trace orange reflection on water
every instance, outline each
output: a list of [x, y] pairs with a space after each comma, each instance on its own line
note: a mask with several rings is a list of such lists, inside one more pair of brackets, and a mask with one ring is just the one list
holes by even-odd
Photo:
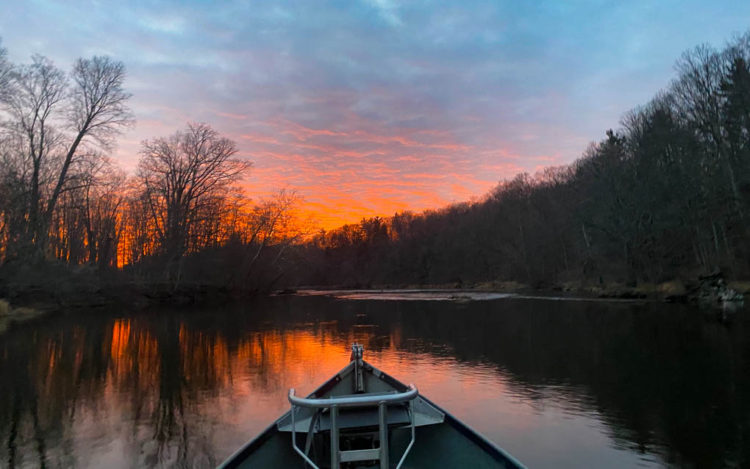
[[[726, 391], [742, 383], [740, 370], [730, 371], [721, 366], [737, 359], [729, 350], [742, 350], [748, 340], [740, 327], [706, 324], [690, 310], [675, 318], [672, 310], [646, 324], [644, 315], [622, 314], [632, 307], [549, 301], [454, 304], [446, 302], [369, 302], [283, 296], [220, 309], [157, 309], [116, 318], [109, 313], [66, 315], [12, 329], [0, 338], [0, 461], [18, 467], [213, 467], [288, 410], [287, 389], [294, 386], [301, 396], [311, 391], [348, 363], [351, 342], [364, 343], [366, 360], [404, 383], [415, 383], [422, 394], [531, 466], [608, 467], [660, 466], [663, 447], [657, 438], [678, 438], [685, 432], [703, 435], [705, 428], [741, 428], [743, 417]], [[664, 354], [664, 363], [679, 363], [686, 356], [684, 342], [670, 338], [643, 349], [653, 338], [654, 326], [666, 330], [686, 325], [692, 338], [689, 349], [701, 351], [699, 362], [685, 364], [686, 375], [660, 377], [660, 362], [650, 364]], [[688, 425], [670, 420], [670, 415], [684, 415], [687, 402], [696, 416], [717, 409], [729, 418]], [[705, 449], [694, 465], [689, 457], [675, 460], [699, 467], [722, 460], [734, 441]], [[698, 383], [697, 391], [673, 408], [664, 405], [685, 382]], [[646, 371], [643, 381], [634, 381], [631, 348], [641, 353], [636, 363]], [[694, 445], [694, 438], [674, 443]], [[630, 419], [638, 411], [643, 418]]]
[[[38, 389], [45, 406], [41, 419], [49, 425], [59, 420], [72, 401], [81, 402], [70, 430], [120, 443], [108, 449], [93, 450], [91, 460], [131, 461], [135, 466], [147, 465], [146, 458], [157, 458], [161, 465], [180, 464], [178, 458], [208, 457], [197, 453], [212, 448], [218, 461], [261, 431], [288, 409], [287, 392], [292, 386], [301, 394], [307, 394], [348, 364], [351, 342], [364, 343], [367, 361], [402, 381], [415, 383], [423, 393], [460, 417], [470, 416], [480, 428], [494, 426], [493, 418], [473, 409], [496, 405], [498, 393], [503, 393], [504, 385], [492, 369], [482, 374], [464, 372], [465, 364], [458, 363], [447, 353], [442, 356], [420, 351], [424, 346], [405, 340], [399, 324], [385, 329], [371, 324], [342, 325], [338, 321], [302, 323], [278, 328], [268, 326], [231, 333], [225, 329], [208, 329], [186, 321], [164, 321], [141, 317], [108, 321], [100, 341], [77, 331], [72, 336], [54, 335], [46, 339], [37, 367]], [[508, 421], [525, 417], [504, 415]]]
[[159, 345], [156, 338], [145, 328], [141, 327], [129, 319], [118, 319], [113, 322], [109, 343], [109, 355], [107, 377], [110, 384], [115, 386], [128, 385], [133, 385], [138, 389], [144, 390], [154, 385], [154, 382], [158, 380], [161, 364], [158, 353]]
[[115, 320], [112, 329], [112, 336], [110, 349], [111, 351], [111, 356], [114, 362], [118, 362], [124, 356], [127, 349], [130, 338], [130, 320]]
[[[275, 402], [266, 418], [271, 420], [287, 405], [285, 397], [288, 388], [296, 386], [301, 394], [309, 392], [336, 373], [348, 363], [350, 345], [355, 342], [364, 344], [368, 361], [402, 381], [410, 382], [439, 395], [448, 390], [448, 394], [470, 394], [478, 398], [483, 395], [482, 389], [475, 389], [481, 381], [474, 374], [456, 375], [462, 366], [451, 359], [442, 359], [426, 353], [405, 352], [409, 344], [404, 343], [400, 327], [394, 327], [386, 334], [371, 325], [353, 325], [345, 331], [340, 330], [336, 321], [305, 324], [301, 328], [248, 331], [230, 340], [220, 332], [208, 332], [183, 322], [175, 324], [173, 340], [169, 339], [169, 330], [150, 330], [153, 325], [148, 322], [131, 319], [117, 319], [112, 322], [108, 332], [101, 344], [106, 373], [106, 386], [122, 391], [134, 388], [157, 398], [166, 375], [174, 375], [177, 383], [175, 390], [210, 389], [230, 397], [271, 399]], [[81, 332], [79, 337], [73, 336], [71, 369], [59, 370], [64, 346], [63, 337], [47, 340], [43, 353], [44, 367], [38, 374], [47, 393], [53, 393], [56, 377], [71, 371], [76, 380], [85, 365], [83, 357], [92, 355]]]
[[188, 386], [203, 387], [224, 387], [230, 384], [232, 375], [230, 367], [230, 360], [228, 348], [225, 339], [217, 334], [210, 335], [200, 331], [192, 331], [180, 323], [178, 336], [182, 376]]

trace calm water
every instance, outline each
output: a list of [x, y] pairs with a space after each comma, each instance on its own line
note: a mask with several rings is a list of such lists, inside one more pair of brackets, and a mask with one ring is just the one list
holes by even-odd
[[205, 467], [215, 465], [287, 410], [286, 392], [293, 385], [302, 395], [347, 364], [350, 342], [364, 343], [366, 359], [403, 381], [416, 383], [421, 392], [532, 467], [637, 467], [672, 466], [705, 467], [747, 466], [750, 461], [750, 326], [746, 312], [723, 324], [685, 307], [671, 305], [556, 301], [505, 298], [472, 302], [339, 299], [317, 296], [273, 298], [225, 309], [162, 310], [134, 313], [101, 312], [61, 315], [14, 327], [0, 337], [0, 467]]

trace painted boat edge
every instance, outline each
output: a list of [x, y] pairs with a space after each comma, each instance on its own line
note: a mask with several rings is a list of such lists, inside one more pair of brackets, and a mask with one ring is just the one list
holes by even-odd
[[[460, 420], [432, 401], [420, 392], [419, 397], [445, 414], [445, 422], [454, 428], [465, 437], [474, 442], [484, 450], [493, 455], [494, 459], [504, 462], [507, 461], [520, 468], [526, 468], [523, 464], [506, 451]], [[395, 378], [371, 365], [365, 361], [365, 365], [380, 373], [379, 378], [384, 380], [389, 384], [399, 389], [400, 392], [407, 390], [408, 386]]]
[[[525, 465], [499, 446], [445, 410], [420, 393], [419, 397], [445, 414], [445, 422], [482, 448], [486, 452], [491, 454], [496, 461], [507, 462], [519, 468], [526, 469]], [[277, 423], [289, 415], [291, 411], [287, 411], [278, 418], [260, 434], [245, 444], [218, 466], [218, 469], [232, 469], [238, 467], [247, 456], [278, 432]], [[342, 380], [342, 376], [354, 364], [350, 363], [307, 396], [309, 398], [313, 398], [323, 394]], [[363, 360], [363, 365], [376, 375], [380, 379], [402, 392], [408, 389], [407, 385]]]
[[[499, 460], [506, 461], [519, 468], [526, 469], [526, 466], [519, 461], [508, 452], [462, 421], [458, 419], [441, 407], [434, 403], [426, 397], [420, 394], [421, 398], [443, 412], [445, 416], [445, 423], [447, 423], [487, 452], [500, 456]], [[497, 456], [495, 459], [498, 460]]]
[[[277, 423], [289, 415], [291, 411], [287, 411], [271, 423], [267, 428], [254, 438], [250, 440], [229, 456], [216, 468], [219, 469], [232, 469], [238, 467], [244, 459], [256, 449], [278, 432]], [[312, 398], [323, 394], [342, 380], [342, 375], [350, 368], [354, 368], [351, 362], [308, 395], [307, 398]]]

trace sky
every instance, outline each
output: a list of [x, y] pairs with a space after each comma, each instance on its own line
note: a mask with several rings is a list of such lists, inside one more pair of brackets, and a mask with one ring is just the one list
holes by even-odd
[[616, 128], [625, 112], [648, 101], [674, 77], [674, 63], [683, 51], [705, 42], [720, 48], [727, 40], [750, 29], [750, 2], [746, 0], [708, 1], [681, 0], [427, 1], [364, 0], [326, 1], [98, 1], [0, 0], [0, 35], [12, 61], [25, 64], [34, 53], [47, 56], [67, 71], [76, 58], [104, 54], [125, 63], [135, 125], [120, 136], [113, 157], [126, 171], [135, 169], [142, 140], [173, 134], [190, 122], [205, 122], [238, 144], [239, 156], [254, 163], [243, 185], [248, 195], [257, 200], [282, 189], [296, 190], [304, 199], [303, 207], [324, 229], [405, 210], [419, 211], [479, 198], [497, 184], [518, 174], [572, 162], [609, 128]]

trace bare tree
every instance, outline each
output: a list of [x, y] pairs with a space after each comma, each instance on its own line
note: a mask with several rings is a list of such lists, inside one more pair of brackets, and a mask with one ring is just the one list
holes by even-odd
[[190, 123], [184, 131], [179, 131], [171, 136], [143, 142], [142, 154], [136, 176], [143, 186], [148, 207], [159, 242], [160, 248], [167, 261], [167, 275], [172, 280], [179, 281], [179, 262], [186, 250], [189, 234], [202, 220], [203, 214], [215, 204], [216, 198], [225, 196], [233, 185], [249, 170], [252, 163], [232, 157], [237, 153], [236, 143], [222, 137], [206, 123]]
[[69, 78], [48, 59], [38, 55], [33, 57], [30, 65], [12, 67], [8, 75], [6, 91], [0, 94], [0, 111], [4, 112], [6, 118], [3, 126], [6, 131], [5, 139], [17, 138], [23, 142], [21, 151], [14, 156], [14, 163], [29, 190], [25, 208], [27, 219], [21, 248], [32, 248], [29, 254], [23, 249], [19, 254], [41, 255], [46, 249], [52, 217], [62, 193], [77, 188], [71, 170], [77, 160], [90, 153], [92, 147], [109, 148], [113, 137], [124, 126], [133, 121], [126, 103], [130, 96], [123, 88], [125, 73], [124, 65], [105, 57], [78, 59]]
[[123, 221], [124, 227], [120, 240], [124, 263], [132, 265], [135, 273], [142, 274], [142, 264], [145, 259], [155, 253], [156, 239], [156, 230], [153, 225], [148, 194], [144, 191], [140, 182], [134, 177], [128, 181], [125, 192], [126, 194], [121, 216]]
[[86, 171], [86, 178], [81, 189], [83, 202], [82, 208], [85, 231], [86, 244], [88, 252], [88, 262], [102, 269], [109, 267], [117, 267], [117, 249], [122, 231], [122, 217], [119, 216], [121, 207], [125, 198], [125, 194], [122, 188], [125, 183], [126, 177], [124, 172], [112, 164], [108, 158], [101, 158], [91, 162], [93, 167]]
[[7, 92], [9, 84], [11, 67], [9, 62], [7, 59], [7, 53], [6, 49], [2, 45], [2, 41], [0, 37], [0, 97]]
[[24, 168], [17, 156], [23, 153], [22, 141], [0, 128], [0, 168], [0, 249], [2, 253], [0, 261], [4, 260], [8, 254], [7, 250], [9, 245], [17, 243], [19, 237], [23, 234], [27, 221], [27, 215], [24, 209], [27, 204], [28, 193]]
[[723, 123], [723, 100], [721, 87], [725, 71], [734, 52], [731, 48], [721, 53], [708, 46], [704, 45], [684, 53], [677, 63], [679, 78], [672, 83], [671, 92], [677, 97], [674, 101], [679, 115], [695, 128], [711, 158], [707, 159], [707, 163], [724, 168], [733, 204], [741, 218], [744, 212], [739, 204], [740, 197], [737, 177], [735, 168], [736, 164], [731, 157], [730, 145]]
[[[260, 256], [264, 248], [270, 244], [287, 245], [300, 239], [307, 234], [306, 227], [300, 224], [293, 211], [294, 207], [300, 203], [301, 199], [296, 191], [280, 190], [271, 198], [264, 200], [254, 208], [251, 214], [252, 235], [248, 244], [256, 250], [248, 264], [248, 270], [255, 263]], [[285, 247], [281, 250], [282, 254]]]
[[74, 83], [72, 91], [69, 96], [71, 106], [67, 113], [69, 125], [73, 130], [75, 135], [68, 147], [55, 185], [47, 207], [46, 214], [50, 214], [54, 209], [57, 198], [65, 186], [69, 168], [81, 145], [87, 138], [94, 141], [104, 148], [109, 148], [113, 138], [123, 126], [129, 125], [132, 121], [132, 115], [126, 104], [131, 95], [124, 90], [122, 85], [125, 77], [125, 69], [123, 64], [105, 57], [96, 56], [90, 59], [79, 59], [75, 64], [72, 75]]
[[65, 98], [66, 86], [66, 78], [63, 72], [56, 68], [52, 62], [41, 56], [34, 56], [31, 65], [17, 67], [11, 72], [10, 91], [4, 95], [2, 103], [10, 118], [6, 125], [8, 129], [24, 142], [23, 153], [16, 155], [18, 159], [17, 164], [28, 178], [27, 182], [29, 194], [26, 210], [28, 217], [24, 240], [32, 244], [38, 243], [43, 230], [41, 201], [43, 197], [42, 192], [49, 182], [49, 173], [61, 141], [61, 134], [54, 129], [55, 112], [62, 104]]

